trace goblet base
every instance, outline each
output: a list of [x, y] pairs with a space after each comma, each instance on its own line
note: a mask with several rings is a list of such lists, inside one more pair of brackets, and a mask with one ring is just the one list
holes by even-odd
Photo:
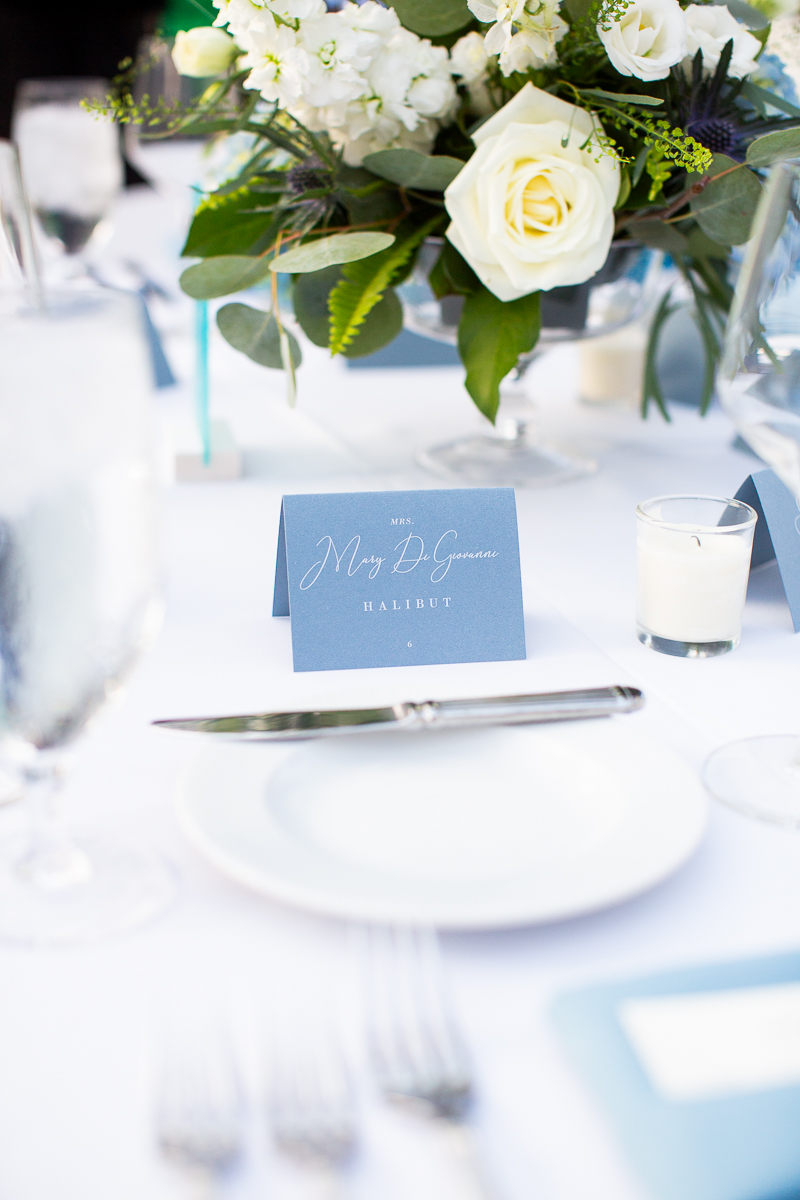
[[418, 464], [444, 478], [455, 478], [482, 486], [547, 487], [576, 480], [592, 474], [596, 471], [597, 465], [594, 461], [573, 456], [542, 444], [524, 434], [511, 438], [487, 435], [478, 435], [462, 438], [421, 452], [417, 457]]
[[97, 940], [132, 929], [156, 917], [170, 906], [177, 892], [177, 880], [170, 866], [154, 854], [97, 833], [76, 833], [60, 857], [43, 862], [30, 856], [30, 837], [21, 833], [0, 838], [0, 944], [36, 947], [67, 945]]
[[711, 754], [704, 765], [702, 773], [703, 782], [714, 797], [729, 806], [752, 817], [793, 828], [800, 828], [800, 743], [794, 735], [766, 735], [740, 740], [720, 747]]
[[720, 640], [708, 642], [694, 642], [678, 640], [662, 637], [652, 633], [642, 626], [637, 624], [637, 637], [642, 644], [661, 653], [673, 656], [699, 659], [717, 656], [728, 652], [736, 647], [739, 643], [739, 638]]

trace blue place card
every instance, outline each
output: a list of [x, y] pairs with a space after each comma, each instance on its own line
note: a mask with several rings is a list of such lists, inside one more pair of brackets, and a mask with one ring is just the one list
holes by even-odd
[[800, 631], [800, 511], [792, 494], [772, 470], [763, 470], [750, 475], [735, 496], [755, 509], [759, 517], [755, 530], [751, 568], [776, 559], [793, 622], [795, 632]]
[[491, 488], [301, 495], [284, 495], [281, 511], [272, 616], [291, 616], [294, 671], [303, 671], [524, 659], [526, 654], [514, 489]]
[[[559, 996], [553, 1008], [553, 1018], [565, 1048], [615, 1126], [619, 1140], [653, 1200], [796, 1200], [800, 1193], [800, 1071], [795, 1050], [800, 1009], [800, 953], [700, 966], [647, 977], [593, 986]], [[656, 1030], [663, 1060], [673, 1051], [681, 1071], [670, 1070], [671, 1088], [654, 1076], [633, 1037], [632, 1006], [639, 1005], [641, 1022], [642, 1002], [656, 1002], [663, 1008]], [[694, 1001], [695, 1016], [682, 1022], [686, 1040], [683, 1045], [673, 1037], [680, 1008], [688, 1018]], [[679, 1006], [665, 1022], [663, 1003], [672, 1000]], [[697, 1056], [698, 1066], [687, 1073], [686, 1059]], [[672, 1046], [665, 1044], [673, 1024]], [[699, 1028], [712, 1044], [697, 1036]]]

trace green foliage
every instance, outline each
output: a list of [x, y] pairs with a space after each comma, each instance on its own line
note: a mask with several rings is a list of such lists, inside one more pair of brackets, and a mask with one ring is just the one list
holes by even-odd
[[270, 272], [270, 260], [266, 258], [247, 256], [223, 256], [206, 259], [186, 269], [180, 277], [180, 286], [185, 293], [196, 300], [208, 300], [231, 294], [254, 286], [263, 280]]
[[370, 154], [364, 160], [364, 166], [375, 174], [400, 186], [430, 191], [443, 192], [465, 165], [462, 160], [442, 155], [425, 155], [411, 149], [389, 149]]
[[632, 104], [636, 106], [656, 107], [664, 104], [663, 98], [654, 96], [634, 94], [624, 94], [611, 92], [600, 89], [580, 89], [581, 95], [591, 98], [609, 100], [625, 104]]
[[601, 0], [601, 4], [592, 6], [596, 11], [596, 15], [590, 12], [589, 19], [594, 15], [598, 25], [605, 31], [611, 30], [613, 24], [621, 20], [633, 0]]
[[[337, 265], [313, 274], [306, 274], [298, 277], [293, 287], [293, 301], [295, 316], [302, 329], [314, 344], [327, 348], [329, 339], [329, 317], [328, 302], [329, 292], [342, 280], [342, 269]], [[402, 306], [394, 290], [389, 288], [375, 306], [367, 315], [352, 341], [342, 352], [346, 358], [357, 358], [373, 353], [393, 341], [402, 328], [403, 317]]]
[[272, 259], [270, 266], [271, 271], [293, 274], [318, 271], [330, 266], [352, 262], [369, 257], [391, 246], [395, 240], [394, 235], [373, 231], [334, 234], [318, 240], [307, 242]]
[[768, 166], [779, 161], [800, 157], [800, 128], [795, 127], [783, 130], [777, 130], [767, 133], [751, 142], [747, 150], [746, 161], [750, 167], [760, 168]]
[[405, 268], [424, 238], [443, 222], [438, 213], [423, 224], [416, 224], [409, 219], [396, 229], [396, 243], [380, 253], [343, 267], [343, 280], [331, 291], [329, 299], [330, 321], [330, 346], [332, 354], [337, 354], [350, 344], [370, 311], [377, 304], [387, 287], [399, 281]]
[[[223, 337], [235, 349], [243, 353], [260, 365], [274, 369], [284, 369], [284, 363], [281, 351], [281, 340], [279, 327], [272, 313], [250, 307], [240, 303], [231, 303], [221, 307], [217, 314], [217, 325]], [[291, 354], [291, 361], [295, 368], [300, 365], [302, 358], [301, 350], [295, 338], [290, 334], [286, 334]]]
[[663, 251], [674, 256], [688, 253], [688, 240], [677, 226], [667, 224], [663, 221], [655, 219], [647, 219], [646, 217], [630, 222], [629, 229], [633, 237], [644, 244]]
[[670, 162], [666, 160], [663, 147], [659, 146], [651, 146], [645, 165], [646, 172], [651, 179], [651, 183], [648, 195], [648, 201], [652, 203], [662, 194], [664, 184], [671, 178], [672, 168]]
[[274, 220], [270, 213], [252, 213], [253, 208], [278, 197], [266, 197], [245, 186], [224, 195], [216, 194], [201, 203], [194, 216], [182, 254], [186, 257], [206, 257], [235, 254], [256, 254], [265, 249], [275, 239], [271, 236]]
[[438, 258], [428, 277], [429, 284], [439, 300], [446, 295], [467, 295], [480, 289], [482, 285], [472, 269], [454, 246], [445, 238]]
[[657, 369], [657, 356], [662, 332], [667, 320], [678, 307], [671, 303], [671, 288], [662, 298], [650, 326], [645, 359], [642, 400], [642, 416], [647, 418], [650, 401], [655, 402], [666, 422], [670, 420]]
[[687, 254], [695, 259], [709, 258], [727, 262], [730, 252], [729, 247], [711, 239], [706, 234], [700, 227], [696, 227], [690, 233], [687, 240]]
[[800, 118], [800, 109], [775, 93], [753, 83], [749, 80], [745, 80], [740, 89], [742, 97], [750, 103], [761, 116], [766, 116], [768, 106], [778, 110], [792, 117]]
[[[739, 245], [748, 240], [754, 213], [761, 194], [761, 183], [753, 171], [721, 154], [714, 154], [709, 172], [711, 180], [698, 195], [692, 197], [690, 203], [692, 214], [708, 237], [722, 245]], [[688, 183], [699, 182], [690, 176]]]
[[515, 366], [520, 355], [533, 349], [540, 333], [540, 293], [536, 292], [509, 302], [502, 302], [483, 287], [466, 298], [458, 332], [458, 346], [461, 359], [467, 370], [465, 385], [478, 409], [494, 423], [499, 405], [499, 386], [502, 380]]
[[436, 0], [435, 4], [428, 0], [394, 0], [394, 8], [403, 26], [416, 34], [427, 37], [441, 36], [462, 29], [473, 21], [473, 16], [466, 4], [466, 0]]

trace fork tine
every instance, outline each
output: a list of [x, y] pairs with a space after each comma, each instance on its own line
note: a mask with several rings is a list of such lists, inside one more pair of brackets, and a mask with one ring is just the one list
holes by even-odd
[[203, 1038], [181, 1037], [177, 1042], [171, 1038], [163, 1053], [156, 1100], [155, 1124], [158, 1144], [164, 1157], [192, 1177], [199, 1193], [213, 1195], [214, 1181], [235, 1166], [243, 1153], [243, 1099], [233, 1052], [220, 1031], [207, 1032]]
[[366, 929], [366, 976], [368, 1000], [368, 1037], [372, 1060], [384, 1091], [392, 1098], [426, 1102], [449, 1116], [463, 1115], [470, 1096], [470, 1066], [466, 1048], [455, 1021], [447, 994], [437, 936], [433, 930], [403, 928], [381, 929]]
[[331, 1168], [342, 1168], [353, 1154], [356, 1142], [356, 1118], [353, 1088], [341, 1044], [333, 1027], [327, 1027], [307, 1034], [302, 1046], [293, 1046], [291, 1037], [272, 1047], [272, 1057], [268, 1093], [268, 1112], [275, 1141], [279, 1148], [298, 1161]]

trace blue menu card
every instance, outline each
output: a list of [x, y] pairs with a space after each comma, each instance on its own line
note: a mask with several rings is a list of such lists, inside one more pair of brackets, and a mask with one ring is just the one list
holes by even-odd
[[793, 623], [795, 632], [800, 632], [800, 513], [793, 495], [772, 470], [762, 470], [751, 474], [735, 496], [755, 509], [759, 517], [755, 528], [751, 566], [756, 567], [776, 558]]
[[303, 671], [524, 659], [526, 654], [514, 489], [491, 488], [297, 495], [284, 496], [281, 511], [272, 616], [291, 616], [294, 671]]
[[[800, 953], [713, 964], [572, 991], [557, 998], [552, 1013], [567, 1051], [611, 1119], [626, 1152], [654, 1200], [798, 1200], [800, 1190]], [[683, 1038], [664, 1045], [665, 1024], [660, 1025], [661, 1053], [668, 1069], [674, 1058], [700, 1062], [693, 1087], [658, 1087], [631, 1038], [631, 1011], [666, 1007], [705, 1013], [704, 1037], [699, 1040], [685, 1022]], [[703, 1057], [719, 1081], [727, 1078], [727, 1086], [702, 1086]], [[715, 1043], [716, 1062], [709, 1060], [708, 1042]]]

